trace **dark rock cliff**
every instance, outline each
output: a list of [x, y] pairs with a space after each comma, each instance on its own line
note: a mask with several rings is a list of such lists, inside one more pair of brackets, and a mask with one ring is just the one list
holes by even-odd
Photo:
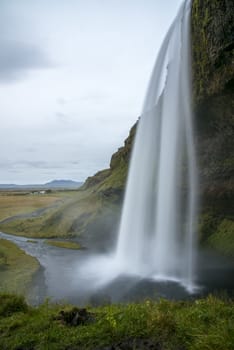
[[[234, 66], [233, 58], [234, 42], [234, 0], [194, 0], [192, 6], [191, 31], [192, 35], [193, 89], [194, 110], [196, 131], [197, 154], [199, 166], [200, 198], [200, 205], [201, 209], [199, 223], [199, 234], [201, 242], [226, 254], [234, 255], [234, 226], [233, 222], [234, 190], [233, 178], [234, 172], [234, 158], [233, 154], [234, 146]], [[83, 189], [93, 188], [94, 192], [105, 199], [106, 206], [115, 204], [115, 208], [118, 212], [123, 196], [128, 167], [136, 126], [135, 124], [123, 146], [111, 157], [110, 169], [102, 171], [87, 179]], [[108, 227], [103, 228], [107, 235], [111, 235], [112, 223], [115, 229], [119, 214], [112, 221], [110, 218]]]
[[194, 90], [194, 96], [196, 102], [206, 99], [207, 97], [216, 95], [227, 88], [233, 87], [233, 72], [234, 68], [233, 63], [234, 37], [234, 4], [233, 0], [194, 0], [192, 7], [192, 31], [193, 53]]
[[200, 238], [202, 242], [226, 254], [234, 255], [234, 225], [233, 221], [234, 209], [234, 86], [234, 4], [233, 0], [194, 0], [192, 10], [192, 36], [193, 78], [194, 106], [197, 140], [197, 152], [199, 164], [200, 198], [201, 211], [200, 220]]

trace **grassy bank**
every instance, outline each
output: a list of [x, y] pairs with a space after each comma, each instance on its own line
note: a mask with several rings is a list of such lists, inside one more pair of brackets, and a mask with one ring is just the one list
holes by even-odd
[[15, 296], [0, 295], [0, 348], [13, 350], [20, 349], [43, 350], [48, 349], [52, 350], [67, 349], [77, 350], [102, 349], [137, 349], [184, 350], [188, 349], [199, 350], [233, 350], [234, 338], [234, 306], [232, 301], [218, 299], [212, 296], [192, 302], [172, 302], [164, 300], [158, 302], [146, 301], [138, 304], [116, 305], [95, 308], [88, 308], [87, 313], [88, 317], [82, 319], [79, 325], [72, 326], [71, 318], [78, 310], [68, 305], [50, 305], [48, 302], [34, 309], [26, 305], [23, 299]]
[[7, 291], [16, 292], [20, 293], [27, 294], [33, 276], [39, 268], [39, 264], [36, 259], [28, 255], [13, 243], [7, 240], [0, 239], [0, 291]]
[[68, 241], [64, 241], [50, 240], [46, 240], [45, 243], [51, 246], [54, 246], [60, 248], [76, 250], [82, 249], [81, 248], [80, 244], [76, 243], [77, 242]]
[[97, 192], [93, 189], [80, 190], [63, 193], [62, 191], [57, 194], [62, 196], [59, 201], [56, 201], [54, 205], [49, 206], [45, 211], [33, 213], [25, 217], [13, 217], [9, 220], [0, 223], [0, 231], [11, 234], [28, 237], [29, 239], [38, 238], [56, 238], [65, 239], [79, 236], [82, 247], [101, 245], [109, 246], [109, 241], [113, 236], [111, 230], [114, 226], [113, 219], [113, 212], [115, 216], [116, 206], [110, 204], [106, 205], [106, 199]]

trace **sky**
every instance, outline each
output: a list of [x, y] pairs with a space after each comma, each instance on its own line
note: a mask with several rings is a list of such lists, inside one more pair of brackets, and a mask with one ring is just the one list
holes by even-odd
[[12, 183], [23, 184], [42, 183], [55, 179], [69, 179], [82, 181], [101, 169], [108, 168], [111, 156], [122, 145], [128, 134], [131, 127], [140, 115], [147, 86], [159, 48], [167, 31], [177, 12], [182, 0], [26, 0], [0, 0], [0, 116], [1, 120], [0, 137], [0, 183]]

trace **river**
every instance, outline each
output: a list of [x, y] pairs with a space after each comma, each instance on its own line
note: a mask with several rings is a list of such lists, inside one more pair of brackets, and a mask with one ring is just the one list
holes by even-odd
[[178, 283], [171, 281], [163, 281], [159, 282], [148, 279], [143, 279], [138, 277], [120, 276], [104, 287], [98, 288], [94, 285], [92, 277], [84, 273], [83, 267], [92, 257], [91, 253], [87, 250], [74, 250], [54, 247], [46, 244], [44, 239], [32, 239], [37, 243], [30, 243], [28, 238], [24, 237], [11, 235], [0, 232], [0, 238], [10, 240], [22, 249], [28, 254], [34, 257], [39, 261], [41, 268], [33, 281], [32, 289], [34, 293], [32, 300], [32, 304], [38, 304], [47, 297], [54, 301], [65, 300], [77, 304], [83, 305], [87, 303], [91, 303], [95, 305], [112, 302], [121, 302], [162, 297], [178, 300], [199, 297], [212, 292], [221, 293], [224, 291], [233, 297], [234, 285], [233, 275], [234, 271], [234, 263], [227, 259], [208, 252], [200, 252], [198, 259], [199, 263], [198, 265], [196, 282], [198, 286], [196, 293], [190, 294]]

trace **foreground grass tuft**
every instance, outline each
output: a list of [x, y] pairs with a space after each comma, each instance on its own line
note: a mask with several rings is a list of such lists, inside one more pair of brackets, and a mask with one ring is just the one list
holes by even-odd
[[20, 312], [24, 312], [28, 311], [28, 306], [23, 296], [20, 296], [12, 294], [4, 293], [5, 294], [0, 294], [0, 317], [6, 317], [10, 316], [15, 313]]
[[[23, 301], [13, 295], [6, 298], [2, 297], [0, 300], [2, 305], [6, 304], [11, 305], [10, 312], [0, 314], [0, 349], [33, 349], [41, 350], [48, 349], [52, 350], [67, 349], [77, 350], [102, 349], [148, 349], [150, 345], [152, 349], [179, 350], [200, 350], [204, 349], [211, 350], [233, 350], [234, 338], [234, 303], [230, 300], [222, 300], [212, 296], [192, 302], [174, 302], [163, 300], [157, 302], [148, 300], [141, 303], [122, 305], [113, 305], [96, 308], [88, 308], [87, 312], [92, 315], [92, 321], [76, 326], [64, 324], [58, 316], [62, 312], [67, 313], [74, 308], [70, 305], [54, 305], [47, 302], [37, 308], [25, 307]], [[21, 311], [17, 305], [23, 306]]]

